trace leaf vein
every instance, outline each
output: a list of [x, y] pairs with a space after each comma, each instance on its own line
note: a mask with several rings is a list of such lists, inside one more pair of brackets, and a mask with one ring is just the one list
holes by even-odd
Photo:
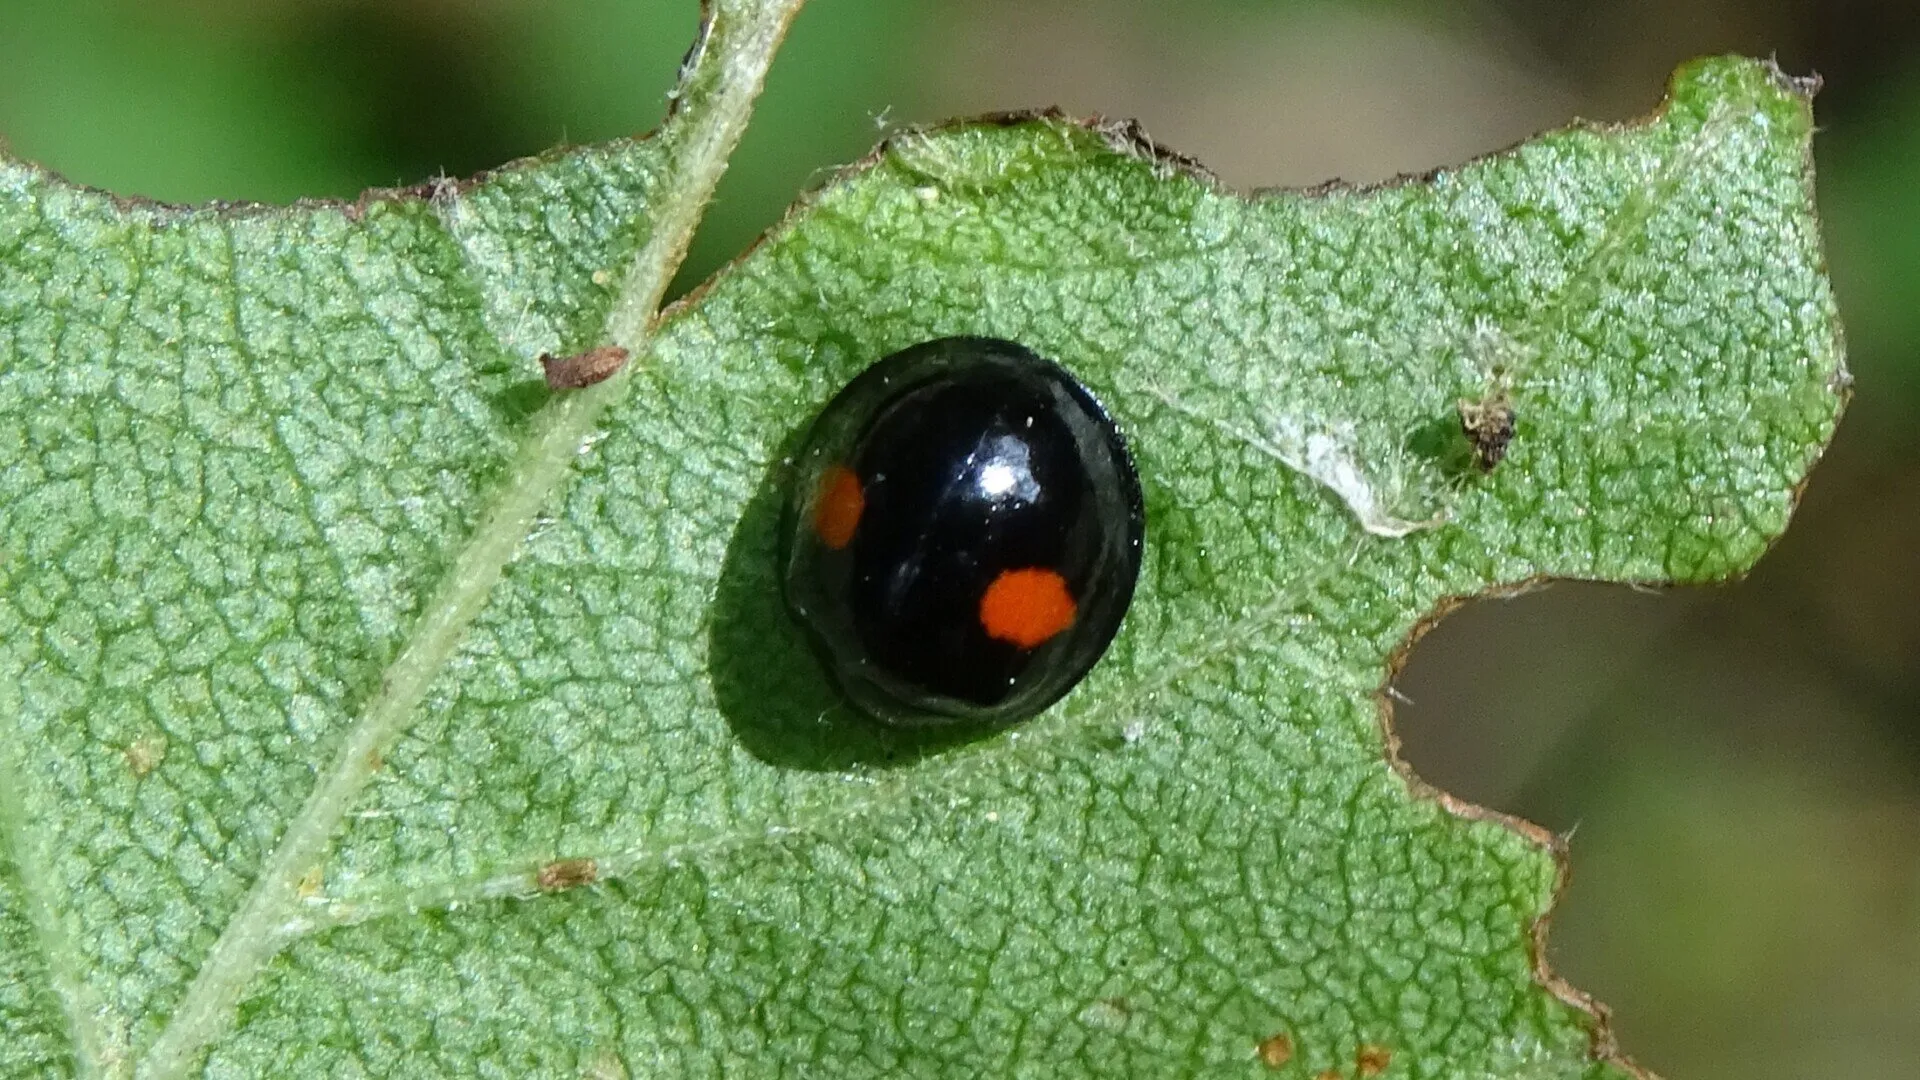
[[25, 915], [47, 967], [49, 983], [64, 1015], [73, 1047], [75, 1075], [85, 1080], [118, 1072], [114, 1065], [125, 1059], [124, 1031], [109, 1023], [106, 1005], [84, 976], [90, 967], [68, 921], [60, 916], [60, 901], [67, 892], [55, 879], [54, 860], [39, 832], [29, 822], [28, 803], [26, 789], [32, 774], [21, 759], [28, 739], [17, 712], [7, 713], [8, 731], [0, 737], [0, 844], [24, 896]]
[[[794, 837], [813, 837], [872, 814], [916, 801], [942, 799], [974, 772], [1012, 761], [1031, 769], [1043, 756], [1066, 757], [1075, 747], [1074, 739], [1092, 735], [1114, 720], [1119, 707], [1146, 700], [1235, 653], [1235, 649], [1266, 630], [1283, 623], [1316, 598], [1324, 585], [1352, 568], [1369, 543], [1363, 540], [1350, 557], [1319, 568], [1293, 587], [1280, 590], [1271, 602], [1230, 620], [1222, 632], [1181, 653], [1182, 661], [1161, 667], [1134, 692], [1107, 697], [1020, 742], [1015, 750], [1002, 755], [960, 754], [936, 769], [870, 785], [865, 795], [797, 815], [791, 823], [722, 829], [669, 842], [631, 845], [598, 854], [569, 856], [592, 858], [600, 883], [633, 876], [651, 867], [671, 867], [680, 862], [719, 857], [754, 845]], [[540, 863], [522, 869], [429, 882], [360, 902], [336, 901], [307, 916], [290, 918], [280, 929], [289, 939], [394, 916], [501, 899], [530, 899], [539, 894], [536, 877]], [[1302, 657], [1282, 653], [1274, 658], [1279, 665], [1301, 667]]]
[[[332, 764], [326, 768], [203, 962], [169, 1021], [141, 1062], [136, 1075], [146, 1080], [170, 1080], [187, 1074], [206, 1047], [228, 1029], [244, 990], [287, 940], [282, 931], [304, 878], [321, 864], [344, 817], [373, 773], [376, 755], [403, 730], [504, 573], [505, 565], [527, 536], [539, 512], [567, 477], [584, 440], [630, 382], [618, 376], [584, 390], [555, 397], [536, 414], [512, 469], [357, 720], [348, 730]], [[770, 0], [741, 12], [708, 10], [727, 33], [726, 47], [712, 52], [722, 70], [696, 105], [679, 113], [687, 130], [685, 145], [676, 144], [678, 181], [661, 185], [670, 196], [655, 208], [655, 230], [627, 268], [620, 296], [608, 318], [608, 339], [639, 354], [652, 335], [658, 305], [761, 87], [771, 56], [803, 0]], [[686, 72], [689, 85], [703, 86], [710, 73], [697, 67]]]

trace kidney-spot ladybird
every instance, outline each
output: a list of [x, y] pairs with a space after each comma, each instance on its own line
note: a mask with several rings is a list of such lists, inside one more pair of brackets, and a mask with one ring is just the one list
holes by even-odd
[[861, 374], [828, 404], [807, 433], [796, 462], [786, 518], [783, 573], [787, 602], [853, 704], [883, 721], [909, 726], [964, 720], [1006, 724], [1026, 719], [1059, 699], [1089, 671], [1111, 643], [1131, 599], [1141, 561], [1144, 517], [1139, 480], [1121, 434], [1089, 391], [1058, 365], [1011, 341], [957, 336], [926, 342], [885, 357]]

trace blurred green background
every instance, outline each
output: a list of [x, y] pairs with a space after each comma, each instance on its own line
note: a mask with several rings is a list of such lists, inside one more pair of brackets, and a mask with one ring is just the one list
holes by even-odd
[[[1467, 608], [1425, 639], [1399, 683], [1405, 755], [1425, 778], [1464, 797], [1574, 833], [1575, 883], [1556, 921], [1551, 950], [1560, 972], [1613, 1006], [1625, 1048], [1671, 1080], [1920, 1077], [1920, 346], [1920, 4], [1912, 0], [1484, 0], [1468, 3], [1211, 0], [820, 0], [802, 15], [683, 277], [683, 288], [741, 249], [826, 169], [860, 155], [892, 125], [1028, 105], [1140, 118], [1160, 142], [1198, 157], [1237, 187], [1376, 180], [1494, 150], [1573, 117], [1628, 119], [1652, 108], [1675, 64], [1707, 51], [1775, 55], [1789, 71], [1822, 73], [1819, 191], [1859, 394], [1790, 534], [1745, 583], [1659, 595], [1573, 584]], [[697, 19], [692, 0], [0, 0], [0, 134], [15, 152], [90, 185], [168, 200], [293, 200], [471, 172], [566, 141], [585, 142], [652, 128]]]

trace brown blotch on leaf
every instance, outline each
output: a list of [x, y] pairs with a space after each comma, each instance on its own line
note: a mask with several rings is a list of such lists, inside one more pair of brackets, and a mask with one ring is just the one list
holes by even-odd
[[550, 354], [541, 354], [540, 359], [549, 388], [555, 390], [584, 388], [605, 380], [626, 365], [630, 358], [628, 350], [618, 346], [606, 345], [562, 358], [557, 358]]
[[165, 736], [155, 735], [137, 739], [123, 751], [128, 767], [136, 778], [150, 774], [164, 759], [168, 745]]
[[1284, 1033], [1278, 1033], [1264, 1040], [1258, 1046], [1258, 1054], [1261, 1061], [1267, 1067], [1277, 1069], [1283, 1067], [1291, 1060], [1294, 1050], [1291, 1037]]
[[365, 759], [368, 770], [376, 773], [384, 768], [384, 760], [383, 756], [379, 750], [375, 749], [368, 752]]
[[1338, 1069], [1330, 1068], [1323, 1071], [1316, 1076], [1315, 1080], [1343, 1080]]
[[1391, 1052], [1388, 1048], [1375, 1044], [1362, 1044], [1357, 1048], [1355, 1060], [1356, 1075], [1361, 1078], [1377, 1077], [1387, 1069], [1391, 1061]]
[[590, 858], [560, 859], [541, 867], [535, 878], [540, 891], [553, 892], [589, 884], [597, 880], [598, 870], [596, 861]]
[[1501, 463], [1515, 434], [1515, 413], [1510, 400], [1504, 391], [1497, 390], [1479, 401], [1460, 400], [1458, 406], [1461, 428], [1472, 450], [1474, 462], [1483, 473], [1489, 473]]

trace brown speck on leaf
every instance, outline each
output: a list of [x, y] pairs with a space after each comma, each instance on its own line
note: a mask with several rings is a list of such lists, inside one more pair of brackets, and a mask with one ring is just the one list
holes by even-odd
[[1515, 414], [1511, 403], [1504, 391], [1496, 391], [1480, 401], [1460, 400], [1458, 404], [1461, 427], [1473, 451], [1475, 463], [1483, 473], [1491, 473], [1504, 458], [1515, 433]]
[[1356, 1051], [1355, 1063], [1357, 1076], [1361, 1078], [1377, 1077], [1387, 1069], [1391, 1061], [1391, 1051], [1386, 1047], [1374, 1044], [1361, 1044]]
[[384, 758], [378, 749], [367, 752], [366, 763], [369, 771], [376, 772], [381, 771], [384, 766]]
[[315, 866], [307, 871], [300, 879], [296, 886], [296, 897], [301, 900], [308, 900], [319, 895], [324, 883], [323, 871], [321, 867]]
[[563, 890], [593, 883], [598, 877], [597, 863], [591, 858], [560, 859], [541, 867], [535, 877], [540, 890], [550, 892]]
[[1342, 1080], [1340, 1072], [1336, 1069], [1330, 1068], [1323, 1071], [1316, 1076], [1316, 1080]]
[[137, 739], [123, 751], [128, 767], [136, 777], [143, 777], [153, 771], [164, 759], [167, 748], [167, 740], [163, 735], [153, 735]]
[[1267, 1038], [1258, 1045], [1258, 1052], [1261, 1062], [1267, 1067], [1277, 1069], [1288, 1063], [1293, 1056], [1293, 1046], [1290, 1036], [1284, 1033], [1279, 1033]]
[[628, 350], [618, 346], [607, 345], [563, 358], [557, 358], [549, 354], [541, 354], [540, 359], [549, 388], [555, 390], [584, 388], [605, 380], [626, 365], [630, 357]]

